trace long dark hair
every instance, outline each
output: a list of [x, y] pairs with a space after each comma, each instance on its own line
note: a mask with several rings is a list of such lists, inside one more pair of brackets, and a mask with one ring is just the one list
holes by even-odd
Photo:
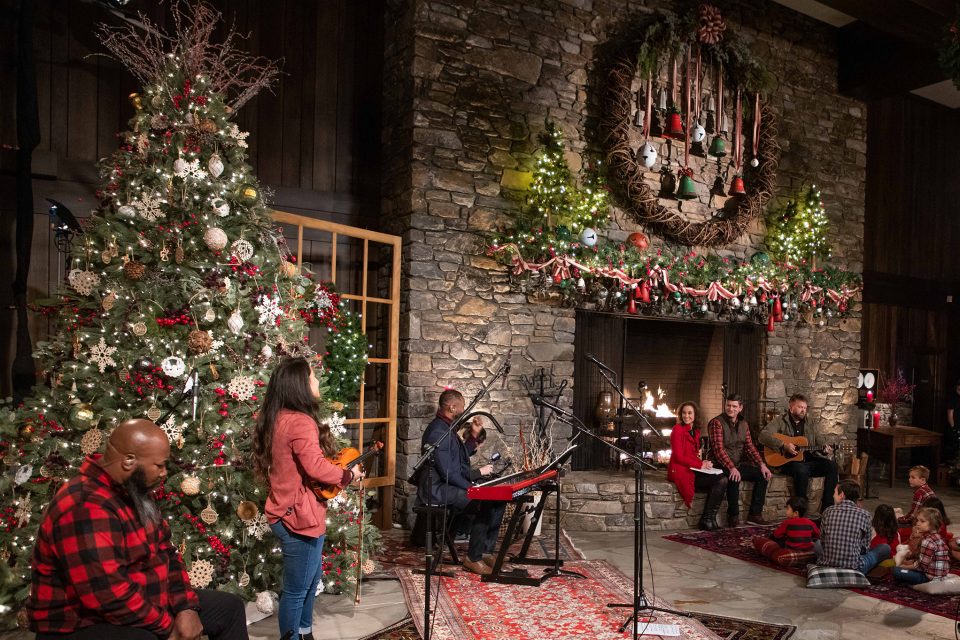
[[277, 416], [284, 409], [307, 414], [315, 421], [319, 428], [319, 443], [326, 456], [331, 457], [337, 452], [328, 426], [320, 422], [318, 414], [319, 404], [310, 391], [309, 379], [311, 370], [310, 365], [304, 357], [283, 359], [271, 375], [255, 426], [253, 437], [253, 469], [257, 478], [268, 485], [272, 462], [272, 438]]
[[[885, 504], [881, 504], [876, 507], [872, 520], [872, 525], [878, 535], [882, 536], [889, 541], [897, 540], [899, 527], [894, 509], [889, 505]], [[890, 546], [893, 547], [892, 541]]]

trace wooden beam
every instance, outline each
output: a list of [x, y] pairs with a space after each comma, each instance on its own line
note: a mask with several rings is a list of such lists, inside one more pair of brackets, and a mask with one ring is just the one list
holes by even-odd
[[864, 23], [855, 22], [840, 29], [838, 52], [838, 83], [841, 93], [864, 100], [876, 99], [906, 93], [918, 88], [939, 82], [945, 79], [937, 60], [937, 52], [933, 49], [893, 38]]
[[931, 9], [928, 5], [938, 6], [940, 3], [907, 1], [889, 2], [878, 2], [874, 0], [819, 0], [824, 4], [882, 32], [925, 48], [935, 49], [948, 19], [952, 17], [952, 10], [943, 15], [939, 10]]

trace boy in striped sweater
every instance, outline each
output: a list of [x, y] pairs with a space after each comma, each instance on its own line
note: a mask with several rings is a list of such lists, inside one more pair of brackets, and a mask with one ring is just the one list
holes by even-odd
[[810, 561], [814, 555], [814, 543], [820, 536], [820, 532], [816, 524], [804, 516], [807, 509], [807, 499], [800, 496], [789, 498], [786, 507], [787, 518], [768, 536], [755, 536], [752, 543], [757, 552], [779, 564], [787, 566], [795, 566]]

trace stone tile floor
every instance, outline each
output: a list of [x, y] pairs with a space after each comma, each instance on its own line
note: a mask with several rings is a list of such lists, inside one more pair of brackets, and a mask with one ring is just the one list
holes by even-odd
[[[842, 590], [806, 590], [798, 577], [723, 556], [718, 556], [694, 547], [663, 540], [661, 531], [647, 535], [644, 585], [646, 590], [674, 603], [677, 608], [796, 625], [798, 629], [793, 640], [836, 640], [868, 637], [872, 640], [902, 640], [906, 635], [919, 640], [954, 638], [954, 621]], [[393, 581], [365, 582], [361, 604], [354, 605], [352, 596], [320, 596], [316, 606], [314, 635], [318, 640], [355, 639], [402, 619], [407, 613], [398, 582]], [[629, 575], [632, 571], [633, 537], [630, 532], [572, 532], [571, 537], [589, 559], [607, 559]], [[908, 506], [911, 493], [906, 487], [878, 487], [873, 488], [890, 504]], [[250, 625], [251, 637], [278, 639], [275, 617]], [[940, 492], [949, 512], [960, 525], [960, 490], [948, 489]], [[0, 635], [1, 640], [27, 639], [31, 635], [16, 632]], [[881, 501], [873, 499], [864, 504], [870, 511]]]

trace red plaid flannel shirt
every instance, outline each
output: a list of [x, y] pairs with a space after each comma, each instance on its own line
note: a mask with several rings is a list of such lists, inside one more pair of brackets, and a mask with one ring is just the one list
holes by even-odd
[[925, 536], [920, 544], [919, 553], [917, 563], [917, 569], [932, 579], [946, 576], [950, 568], [950, 555], [946, 544], [938, 533], [932, 533]]
[[[716, 457], [718, 462], [728, 470], [733, 470], [735, 466], [727, 454], [723, 446], [723, 425], [721, 421], [722, 417], [716, 417], [708, 423], [708, 432], [710, 449]], [[758, 467], [764, 463], [751, 438], [749, 427], [745, 420], [741, 420], [744, 429], [746, 429], [744, 448], [744, 452], [755, 462]], [[741, 457], [741, 461], [745, 461], [745, 457]]]
[[933, 489], [926, 482], [915, 490], [910, 511], [907, 515], [897, 519], [900, 524], [913, 524], [917, 512], [922, 506], [922, 504], [928, 497], [935, 496]]
[[27, 608], [31, 630], [42, 633], [68, 633], [97, 623], [142, 628], [160, 636], [168, 636], [172, 630], [174, 618], [182, 610], [199, 607], [199, 599], [191, 587], [179, 553], [171, 544], [169, 525], [162, 518], [158, 525], [143, 525], [124, 492], [98, 463], [100, 455], [85, 459], [78, 475], [61, 487], [46, 512], [38, 532], [32, 560], [32, 586]]

